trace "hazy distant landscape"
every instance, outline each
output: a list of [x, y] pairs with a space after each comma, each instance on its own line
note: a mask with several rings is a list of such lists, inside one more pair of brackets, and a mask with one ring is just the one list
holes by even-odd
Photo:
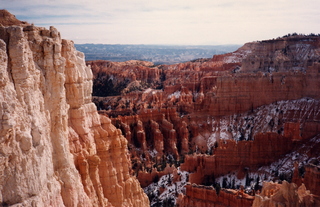
[[75, 44], [77, 49], [85, 54], [86, 61], [91, 60], [108, 60], [112, 61], [119, 62], [130, 60], [139, 60], [150, 61], [156, 64], [171, 64], [193, 60], [201, 58], [211, 58], [213, 55], [226, 53], [234, 51], [240, 47], [240, 45], [218, 45], [208, 46], [204, 45], [198, 46], [192, 46], [158, 45], [122, 45], [100, 44]]

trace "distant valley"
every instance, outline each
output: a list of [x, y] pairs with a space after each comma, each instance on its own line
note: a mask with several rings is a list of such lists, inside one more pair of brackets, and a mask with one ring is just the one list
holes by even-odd
[[80, 51], [84, 53], [86, 61], [93, 60], [108, 60], [117, 62], [121, 62], [131, 60], [137, 60], [150, 61], [157, 65], [158, 64], [172, 64], [184, 62], [193, 60], [201, 58], [210, 58], [214, 55], [226, 53], [234, 51], [240, 47], [240, 45], [207, 45], [193, 46], [159, 45], [122, 45], [100, 44], [76, 44], [75, 47]]

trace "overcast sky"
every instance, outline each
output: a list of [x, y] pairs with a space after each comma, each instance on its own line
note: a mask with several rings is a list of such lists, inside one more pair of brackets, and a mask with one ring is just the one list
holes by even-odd
[[45, 27], [54, 26], [60, 31], [63, 39], [72, 39], [76, 43], [134, 44], [183, 44], [192, 45], [241, 44], [252, 41], [276, 38], [294, 32], [307, 34], [312, 33], [320, 33], [320, 0], [160, 0], [76, 0], [0, 0], [0, 8], [4, 8], [15, 15], [18, 19], [27, 21], [36, 25]]

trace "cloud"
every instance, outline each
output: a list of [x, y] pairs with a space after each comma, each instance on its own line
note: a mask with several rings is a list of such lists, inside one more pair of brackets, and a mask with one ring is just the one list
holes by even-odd
[[120, 0], [116, 1], [106, 0], [28, 0], [0, 0], [0, 4], [14, 14], [20, 19], [32, 22], [36, 25], [45, 26], [55, 25], [66, 38], [73, 39], [77, 42], [127, 43], [138, 44], [211, 44], [244, 43], [250, 41], [272, 38], [293, 32], [304, 33], [320, 33], [318, 20], [320, 16], [318, 9], [320, 5], [319, 0], [307, 0], [303, 1], [293, 0], [271, 0], [267, 1], [245, 0], [187, 0], [165, 0], [161, 1], [139, 0]]

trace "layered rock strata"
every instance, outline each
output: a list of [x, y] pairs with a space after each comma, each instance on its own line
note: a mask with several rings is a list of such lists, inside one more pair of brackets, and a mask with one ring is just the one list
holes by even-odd
[[[153, 182], [165, 173], [172, 174], [173, 170], [164, 172], [167, 164], [177, 167], [190, 173], [189, 182], [217, 187], [217, 184], [231, 175], [238, 184], [247, 176], [246, 190], [253, 191], [261, 188], [260, 177], [267, 181], [287, 179], [306, 184], [311, 193], [316, 193], [309, 180], [315, 181], [313, 175], [317, 173], [316, 169], [307, 167], [313, 159], [319, 160], [319, 154], [312, 152], [319, 148], [316, 144], [320, 130], [319, 98], [320, 44], [319, 36], [295, 35], [272, 40], [248, 43], [234, 52], [215, 56], [209, 60], [199, 60], [171, 65], [160, 65], [156, 66], [149, 62], [133, 61], [122, 63], [117, 63], [106, 61], [93, 61], [86, 63], [91, 66], [95, 77], [94, 84], [98, 88], [94, 101], [102, 114], [111, 117], [112, 122], [127, 138], [133, 162], [132, 165], [143, 187]], [[287, 166], [293, 166], [293, 161], [298, 162], [299, 174], [293, 179], [293, 168], [285, 169], [285, 160], [289, 162]], [[232, 185], [226, 185], [233, 188], [241, 184]], [[305, 146], [302, 150], [299, 146]]]
[[177, 202], [179, 207], [188, 207], [205, 206], [209, 206], [230, 207], [228, 206], [237, 207], [251, 207], [254, 200], [254, 196], [251, 196], [245, 193], [241, 190], [237, 191], [233, 190], [222, 189], [217, 192], [214, 188], [198, 185], [192, 185], [188, 184], [186, 187], [186, 194], [184, 195], [180, 194]]
[[204, 178], [209, 175], [214, 176], [220, 176], [238, 170], [240, 174], [242, 170], [248, 167], [252, 170], [257, 169], [261, 166], [270, 164], [282, 155], [283, 155], [291, 151], [293, 144], [291, 140], [284, 138], [277, 134], [272, 133], [260, 134], [256, 136], [254, 141], [241, 141], [237, 143], [235, 141], [231, 140], [224, 141], [222, 140], [218, 142], [218, 147], [214, 149], [214, 152], [212, 156], [204, 155], [196, 155], [186, 156], [185, 161], [181, 166], [181, 170], [192, 172], [188, 180], [192, 183], [204, 183]]
[[[48, 29], [27, 25], [13, 26], [5, 25], [1, 20], [0, 35], [0, 125], [1, 148], [0, 159], [1, 164], [0, 177], [0, 199], [1, 205], [28, 206], [148, 206], [149, 202], [147, 197], [143, 192], [137, 180], [130, 174], [130, 160], [127, 149], [127, 140], [121, 135], [121, 131], [115, 128], [108, 118], [98, 115], [95, 105], [91, 102], [92, 84], [92, 72], [85, 64], [83, 54], [75, 50], [72, 41], [61, 39], [60, 34], [53, 26]], [[1, 19], [8, 16], [7, 11], [1, 11]]]

